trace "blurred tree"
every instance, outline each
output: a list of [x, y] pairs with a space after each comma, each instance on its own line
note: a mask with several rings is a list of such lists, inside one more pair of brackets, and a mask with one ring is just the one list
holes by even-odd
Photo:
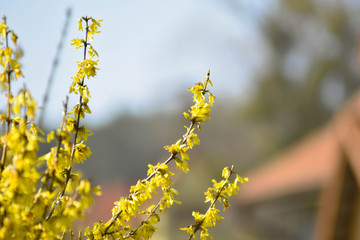
[[261, 25], [262, 32], [264, 39], [268, 45], [267, 64], [256, 76], [256, 86], [253, 94], [245, 105], [241, 107], [241, 117], [247, 119], [254, 127], [255, 134], [258, 138], [258, 150], [262, 151], [262, 159], [293, 142], [301, 136], [328, 121], [330, 117], [357, 88], [359, 72], [356, 66], [356, 51], [358, 28], [355, 21], [359, 14], [359, 7], [344, 1], [280, 0], [275, 11], [268, 12]]

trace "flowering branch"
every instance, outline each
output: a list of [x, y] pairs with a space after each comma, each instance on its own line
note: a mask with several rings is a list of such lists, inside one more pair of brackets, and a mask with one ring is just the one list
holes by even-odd
[[[91, 113], [90, 109], [88, 105], [90, 94], [86, 84], [85, 86], [85, 77], [89, 78], [95, 76], [98, 69], [94, 66], [97, 65], [97, 61], [93, 61], [92, 59], [97, 53], [92, 47], [88, 40], [93, 40], [93, 34], [99, 33], [98, 28], [100, 25], [101, 20], [96, 21], [96, 20], [90, 17], [84, 17], [79, 20], [79, 30], [83, 30], [82, 23], [83, 19], [85, 22], [85, 39], [81, 40], [77, 38], [72, 41], [72, 44], [76, 46], [76, 50], [84, 46], [83, 62], [78, 62], [78, 70], [76, 74], [73, 78], [74, 82], [70, 85], [70, 93], [73, 92], [76, 94], [80, 93], [79, 102], [69, 114], [73, 114], [74, 118], [68, 117], [66, 126], [68, 131], [74, 133], [74, 139], [71, 148], [68, 147], [72, 144], [69, 142], [65, 144], [68, 150], [71, 149], [70, 154], [70, 159], [68, 167], [64, 171], [65, 179], [63, 188], [49, 213], [46, 218], [47, 222], [51, 217], [56, 207], [60, 204], [69, 184], [69, 182], [74, 176], [72, 171], [74, 160], [83, 162], [91, 153], [90, 149], [81, 142], [79, 141], [82, 139], [87, 140], [88, 136], [92, 135], [91, 131], [84, 126], [80, 127], [80, 119], [85, 117], [85, 113]], [[87, 54], [88, 52], [91, 58], [87, 59]], [[92, 23], [88, 24], [91, 19]]]
[[[71, 164], [66, 171], [65, 185], [62, 191], [59, 195], [53, 207], [50, 211], [46, 218], [46, 221], [48, 221], [52, 215], [56, 207], [60, 202], [60, 200], [64, 195], [70, 179], [73, 163], [74, 156], [76, 147], [78, 131], [78, 127], [80, 122], [80, 117], [81, 111], [78, 111], [76, 119], [77, 119], [75, 127], [74, 141], [71, 152], [70, 159]], [[88, 27], [88, 19], [86, 18], [86, 29], [84, 45], [84, 62], [86, 59], [87, 37]], [[82, 96], [80, 96], [79, 101], [78, 108], [81, 109], [83, 103], [82, 100]], [[85, 85], [84, 84], [84, 80], [85, 76], [84, 76], [81, 81], [81, 86]]]
[[[215, 226], [217, 221], [219, 222], [224, 218], [218, 214], [220, 210], [215, 207], [215, 203], [218, 201], [223, 203], [224, 211], [230, 207], [230, 205], [226, 199], [237, 193], [238, 189], [239, 191], [238, 182], [244, 185], [244, 183], [248, 181], [248, 178], [241, 178], [234, 170], [233, 172], [233, 165], [231, 168], [225, 167], [222, 172], [222, 177], [225, 179], [218, 183], [215, 179], [212, 180], [213, 184], [213, 188], [210, 188], [204, 193], [206, 196], [205, 202], [209, 202], [211, 203], [208, 209], [205, 214], [201, 214], [198, 212], [192, 212], [195, 219], [195, 223], [185, 228], [180, 228], [180, 230], [186, 231], [190, 234], [188, 240], [195, 238], [195, 233], [201, 229], [200, 239], [205, 240], [209, 237], [213, 238], [209, 235], [207, 227]], [[229, 180], [233, 174], [237, 174], [234, 181], [232, 184]]]
[[[193, 99], [195, 103], [189, 110], [191, 116], [187, 113], [183, 114], [190, 122], [190, 126], [185, 128], [187, 130], [182, 139], [180, 139], [174, 144], [164, 147], [170, 154], [169, 158], [163, 162], [154, 166], [149, 163], [148, 177], [140, 181], [134, 186], [132, 186], [128, 197], [120, 199], [112, 210], [113, 214], [112, 218], [105, 224], [103, 222], [95, 223], [93, 229], [88, 228], [84, 234], [91, 239], [100, 239], [104, 236], [111, 236], [115, 238], [122, 238], [131, 236], [135, 234], [140, 235], [146, 239], [151, 237], [155, 230], [153, 224], [157, 221], [144, 221], [137, 229], [130, 230], [129, 220], [139, 214], [144, 214], [138, 209], [146, 200], [152, 197], [152, 193], [155, 193], [155, 188], [161, 187], [163, 194], [159, 206], [155, 211], [159, 208], [163, 212], [174, 203], [181, 203], [174, 200], [174, 194], [177, 194], [177, 191], [171, 187], [172, 183], [170, 176], [175, 175], [169, 170], [167, 165], [173, 160], [175, 160], [176, 166], [186, 172], [190, 171], [189, 170], [186, 160], [189, 160], [189, 156], [186, 151], [190, 149], [195, 145], [200, 143], [198, 136], [194, 131], [196, 125], [200, 130], [200, 124], [203, 124], [206, 119], [209, 119], [209, 115], [215, 98], [207, 89], [208, 84], [212, 85], [210, 78], [210, 70], [205, 79], [204, 83], [199, 82], [193, 87], [188, 89], [194, 94]], [[205, 94], [209, 92], [208, 102], [206, 101]], [[152, 219], [151, 214], [147, 216]], [[141, 228], [141, 233], [138, 232]], [[181, 158], [177, 157], [179, 154]], [[120, 225], [122, 228], [119, 230]]]

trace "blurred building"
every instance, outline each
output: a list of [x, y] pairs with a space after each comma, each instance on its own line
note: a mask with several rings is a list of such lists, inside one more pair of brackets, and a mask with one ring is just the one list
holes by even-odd
[[339, 239], [347, 239], [351, 240], [360, 239], [360, 196], [359, 192], [360, 180], [360, 92], [357, 92], [353, 98], [339, 111], [327, 125], [306, 137], [299, 142], [271, 160], [265, 165], [260, 166], [244, 176], [249, 177], [250, 181], [243, 188], [239, 197], [242, 211], [246, 220], [244, 224], [258, 232], [260, 239], [314, 239], [318, 240]]

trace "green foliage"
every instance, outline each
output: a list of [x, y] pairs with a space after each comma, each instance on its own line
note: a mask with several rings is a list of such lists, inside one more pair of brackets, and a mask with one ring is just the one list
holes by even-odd
[[[101, 27], [101, 21], [90, 17], [81, 17], [78, 23], [78, 29], [85, 32], [83, 39], [76, 37], [71, 43], [77, 50], [82, 49], [85, 57], [77, 63], [77, 71], [73, 77], [69, 93], [79, 96], [79, 101], [68, 114], [68, 97], [64, 102], [63, 119], [59, 128], [45, 135], [35, 123], [37, 104], [25, 87], [14, 97], [10, 89], [15, 80], [22, 77], [21, 67], [19, 61], [21, 51], [17, 48], [17, 35], [7, 26], [5, 16], [0, 26], [3, 48], [0, 49], [0, 63], [2, 67], [0, 82], [7, 99], [7, 109], [1, 116], [1, 122], [5, 130], [0, 139], [2, 153], [0, 167], [0, 239], [63, 239], [67, 233], [73, 239], [72, 225], [75, 220], [84, 217], [84, 212], [92, 203], [92, 194], [101, 195], [100, 186], [95, 187], [74, 170], [74, 164], [82, 164], [92, 153], [85, 141], [93, 134], [82, 121], [91, 111], [89, 105], [91, 95], [85, 80], [95, 77], [98, 70], [97, 66], [98, 60], [94, 60], [98, 55], [91, 43]], [[203, 83], [199, 82], [189, 89], [193, 94], [194, 105], [184, 115], [189, 124], [183, 137], [174, 144], [164, 147], [170, 154], [168, 159], [154, 166], [150, 164], [147, 177], [131, 187], [129, 196], [119, 198], [112, 210], [112, 217], [106, 223], [101, 220], [85, 230], [84, 235], [90, 239], [150, 239], [157, 229], [154, 225], [161, 220], [158, 212], [164, 212], [175, 203], [180, 204], [174, 197], [179, 193], [173, 186], [171, 177], [175, 174], [169, 170], [168, 164], [174, 161], [178, 169], [189, 172], [188, 164], [189, 156], [187, 152], [200, 142], [195, 130], [209, 118], [215, 98], [207, 88], [211, 84], [209, 71]], [[233, 168], [224, 168], [223, 173], [224, 180], [218, 183], [214, 180], [214, 187], [209, 189], [206, 194], [206, 202], [211, 202], [211, 206], [205, 215], [194, 213], [196, 224], [188, 228], [191, 234], [190, 238], [194, 237], [197, 230], [201, 229], [201, 239], [207, 239], [207, 226], [215, 226], [216, 222], [223, 218], [218, 215], [219, 210], [215, 208], [215, 201], [223, 202], [224, 210], [230, 206], [225, 198], [232, 196], [238, 189], [237, 183], [246, 180], [237, 175], [233, 184], [229, 182], [230, 176], [234, 174]], [[39, 142], [55, 142], [46, 155], [38, 156]], [[155, 205], [146, 206], [148, 200], [153, 198], [157, 191], [161, 191], [159, 202]], [[141, 223], [135, 227], [129, 223], [138, 216], [142, 217]], [[14, 47], [10, 47], [9, 36]], [[83, 235], [79, 231], [79, 239]]]

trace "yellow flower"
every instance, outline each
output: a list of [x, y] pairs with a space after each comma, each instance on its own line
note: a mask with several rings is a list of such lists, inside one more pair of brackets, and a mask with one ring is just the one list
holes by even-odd
[[88, 136], [92, 136], [93, 135], [92, 131], [86, 128], [86, 124], [83, 126], [78, 128], [78, 136], [77, 138], [78, 142], [81, 138], [85, 141], [87, 141]]
[[89, 45], [88, 50], [88, 52], [90, 56], [90, 58], [94, 57], [95, 55], [98, 56], [99, 56], [96, 50], [95, 51], [91, 45]]
[[100, 33], [100, 31], [98, 31], [98, 28], [101, 27], [101, 24], [99, 23], [103, 20], [98, 20], [92, 19], [91, 18], [92, 22], [93, 23], [89, 24], [89, 31], [93, 33]]
[[21, 69], [20, 68], [20, 64], [16, 64], [14, 67], [13, 72], [14, 70], [15, 76], [17, 78], [23, 75]]
[[[190, 130], [190, 132], [185, 135], [184, 136], [186, 140], [186, 144], [188, 145], [190, 149], [193, 148], [194, 144], [199, 145], [200, 143], [200, 141], [197, 134], [195, 133], [194, 132], [195, 129], [194, 128]], [[185, 126], [185, 128], [186, 128], [188, 132], [189, 131], [188, 127]]]
[[74, 133], [76, 130], [76, 120], [74, 118], [68, 117], [67, 120], [67, 125], [66, 123], [67, 129], [68, 131]]
[[78, 21], [78, 29], [79, 31], [83, 31], [82, 23], [82, 19], [81, 17]]
[[217, 221], [219, 221], [219, 222], [224, 219], [223, 217], [218, 214], [220, 210], [216, 208], [212, 207], [207, 212], [205, 218], [205, 223], [204, 225], [205, 227], [210, 226], [215, 226]]
[[12, 30], [11, 33], [11, 38], [15, 46], [17, 46], [17, 41], [18, 37]]
[[8, 28], [4, 22], [0, 24], [0, 32], [2, 39], [5, 39], [7, 30]]
[[77, 144], [76, 143], [75, 150], [74, 161], [77, 163], [83, 163], [83, 161], [87, 159], [92, 153], [89, 147], [87, 147], [84, 143], [83, 145], [83, 141]]
[[189, 170], [188, 165], [186, 161], [187, 160], [182, 160], [176, 157], [175, 159], [176, 165], [176, 167], [183, 170], [183, 172], [187, 173]]
[[193, 99], [194, 101], [195, 102], [201, 102], [203, 100], [204, 96], [204, 87], [202, 83], [200, 82], [196, 84], [192, 87], [187, 90], [191, 91], [194, 95]]
[[170, 146], [164, 146], [164, 148], [174, 155], [180, 153], [181, 156], [183, 160], [188, 159], [189, 159], [189, 155], [185, 152], [190, 148], [185, 145], [187, 144], [183, 144], [181, 143], [182, 141], [180, 138], [176, 143]]
[[87, 59], [81, 62], [78, 62], [78, 70], [77, 74], [80, 79], [82, 79], [86, 74], [86, 76], [89, 80], [89, 77], [93, 77], [96, 75], [96, 71], [99, 70], [99, 69], [95, 67], [97, 65], [98, 61], [99, 60], [95, 61], [90, 59]]
[[13, 51], [12, 48], [6, 47], [8, 48], [5, 48], [3, 53], [5, 58], [4, 65], [5, 66], [11, 61], [12, 51]]
[[83, 47], [83, 40], [78, 38], [77, 36], [75, 40], [74, 38], [71, 42], [71, 45], [74, 45], [76, 48], [77, 51], [80, 47]]

